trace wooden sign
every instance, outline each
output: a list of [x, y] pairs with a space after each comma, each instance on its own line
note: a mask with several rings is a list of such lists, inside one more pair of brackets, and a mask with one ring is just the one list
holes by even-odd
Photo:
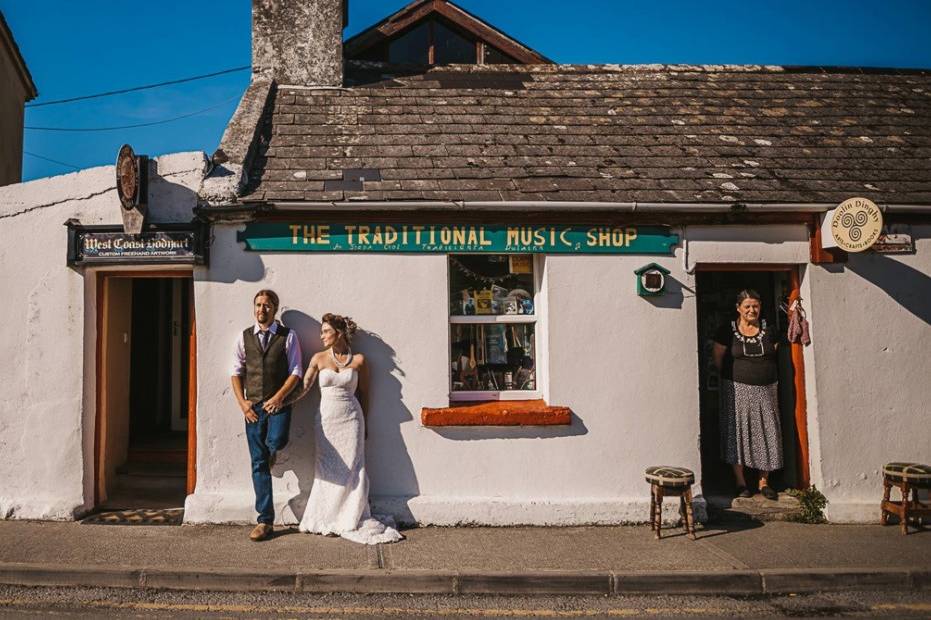
[[826, 215], [825, 224], [829, 226], [830, 236], [822, 234], [824, 248], [837, 247], [851, 253], [862, 252], [872, 247], [879, 238], [882, 231], [883, 221], [882, 213], [877, 205], [868, 199], [858, 197], [846, 200]]
[[206, 264], [207, 254], [205, 227], [198, 225], [163, 225], [156, 227], [150, 226], [138, 234], [127, 234], [118, 227], [110, 226], [83, 226], [72, 219], [65, 223], [69, 229], [68, 239], [67, 264], [73, 266], [92, 264]]
[[237, 238], [248, 251], [440, 253], [485, 253], [612, 254], [643, 254], [670, 255], [680, 239], [666, 226], [542, 226], [457, 224], [441, 225], [409, 223], [405, 224], [387, 224], [383, 223], [351, 224], [338, 223], [314, 224], [261, 222], [247, 224], [244, 231], [238, 233]]

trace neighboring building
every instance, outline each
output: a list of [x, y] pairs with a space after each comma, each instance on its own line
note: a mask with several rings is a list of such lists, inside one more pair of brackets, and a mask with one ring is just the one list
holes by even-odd
[[[344, 5], [331, 0], [255, 1], [253, 11], [253, 79], [208, 166], [195, 156], [157, 162], [159, 192], [148, 199], [160, 231], [210, 225], [209, 265], [128, 257], [60, 264], [58, 247], [92, 230], [60, 222], [75, 217], [82, 225], [119, 223], [119, 206], [102, 170], [79, 191], [33, 184], [0, 190], [0, 248], [34, 268], [37, 278], [13, 278], [13, 296], [28, 300], [25, 330], [7, 330], [0, 338], [13, 391], [0, 404], [3, 477], [0, 514], [18, 518], [67, 518], [105, 504], [128, 460], [156, 454], [185, 465], [187, 522], [249, 521], [255, 516], [242, 420], [229, 392], [228, 364], [234, 337], [251, 321], [250, 300], [257, 289], [270, 286], [282, 296], [282, 320], [300, 334], [307, 357], [318, 348], [319, 317], [329, 311], [352, 315], [363, 330], [354, 344], [371, 361], [373, 392], [367, 453], [374, 509], [423, 524], [577, 524], [646, 521], [649, 502], [643, 469], [656, 464], [687, 466], [698, 473], [698, 504], [728, 499], [733, 484], [718, 458], [717, 377], [709, 368], [708, 334], [729, 315], [737, 289], [758, 288], [770, 325], [785, 328], [780, 303], [804, 300], [814, 343], [786, 345], [780, 361], [780, 393], [786, 462], [780, 488], [817, 486], [830, 498], [829, 517], [836, 521], [876, 521], [884, 461], [928, 460], [931, 340], [931, 72], [784, 67], [559, 65], [445, 0], [420, 0], [343, 44]], [[280, 519], [292, 523], [301, 515], [313, 477], [313, 398], [296, 406], [290, 442], [274, 471]], [[851, 196], [880, 204], [886, 228], [904, 243], [853, 254], [826, 248], [820, 219]], [[653, 270], [666, 273], [663, 294], [642, 296], [657, 284], [636, 279]], [[7, 308], [6, 324], [22, 322], [21, 308]], [[153, 406], [152, 384], [172, 398]], [[32, 459], [39, 441], [54, 458]], [[43, 371], [58, 368], [52, 391]], [[157, 436], [182, 444], [153, 447]]]
[[38, 96], [36, 87], [2, 12], [0, 10], [0, 83], [3, 87], [0, 91], [0, 186], [20, 182], [22, 177], [24, 104]]

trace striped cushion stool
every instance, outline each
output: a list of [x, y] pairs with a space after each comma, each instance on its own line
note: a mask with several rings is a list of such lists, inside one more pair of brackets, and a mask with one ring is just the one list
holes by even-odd
[[660, 466], [654, 466], [646, 469], [645, 473], [646, 481], [651, 484], [651, 497], [650, 518], [651, 528], [654, 532], [657, 540], [661, 538], [662, 513], [662, 504], [664, 496], [678, 496], [680, 500], [680, 513], [683, 514], [687, 533], [692, 540], [696, 540], [692, 503], [691, 487], [695, 480], [694, 473], [690, 470], [682, 467]]
[[[894, 462], [883, 466], [883, 479], [884, 493], [881, 505], [881, 524], [886, 526], [890, 513], [899, 516], [902, 533], [907, 535], [909, 519], [917, 520], [919, 527], [923, 527], [925, 518], [931, 517], [931, 505], [925, 504], [919, 501], [918, 494], [919, 489], [931, 489], [931, 466], [916, 463]], [[891, 490], [894, 485], [901, 491], [902, 501], [890, 501]], [[911, 501], [908, 500], [911, 492]]]

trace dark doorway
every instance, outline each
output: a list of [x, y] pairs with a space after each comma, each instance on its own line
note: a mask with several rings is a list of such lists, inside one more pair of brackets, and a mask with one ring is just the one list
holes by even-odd
[[[731, 467], [722, 461], [721, 454], [718, 391], [719, 378], [712, 359], [713, 334], [718, 327], [735, 319], [736, 295], [743, 289], [755, 289], [762, 297], [762, 317], [770, 328], [778, 334], [779, 346], [779, 405], [783, 438], [784, 468], [770, 477], [770, 484], [779, 490], [799, 487], [803, 478], [800, 471], [800, 437], [797, 423], [795, 373], [790, 347], [785, 339], [788, 317], [779, 305], [788, 301], [792, 288], [793, 280], [789, 271], [701, 271], [696, 274], [698, 313], [698, 325], [702, 486], [705, 495], [731, 497], [735, 492], [735, 483]], [[754, 485], [757, 480], [748, 474], [748, 484]]]
[[102, 277], [101, 340], [102, 351], [98, 453], [98, 507], [104, 509], [158, 509], [182, 507], [188, 491], [189, 423], [193, 404], [190, 399], [193, 364], [193, 327], [192, 281], [190, 277], [128, 277], [114, 274]]

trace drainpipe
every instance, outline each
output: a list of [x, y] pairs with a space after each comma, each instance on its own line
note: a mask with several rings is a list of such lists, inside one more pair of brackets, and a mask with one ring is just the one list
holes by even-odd
[[688, 275], [693, 275], [696, 269], [697, 265], [693, 265], [689, 268], [689, 247], [687, 233], [687, 226], [683, 224], [681, 238], [683, 251], [682, 266], [683, 271]]

